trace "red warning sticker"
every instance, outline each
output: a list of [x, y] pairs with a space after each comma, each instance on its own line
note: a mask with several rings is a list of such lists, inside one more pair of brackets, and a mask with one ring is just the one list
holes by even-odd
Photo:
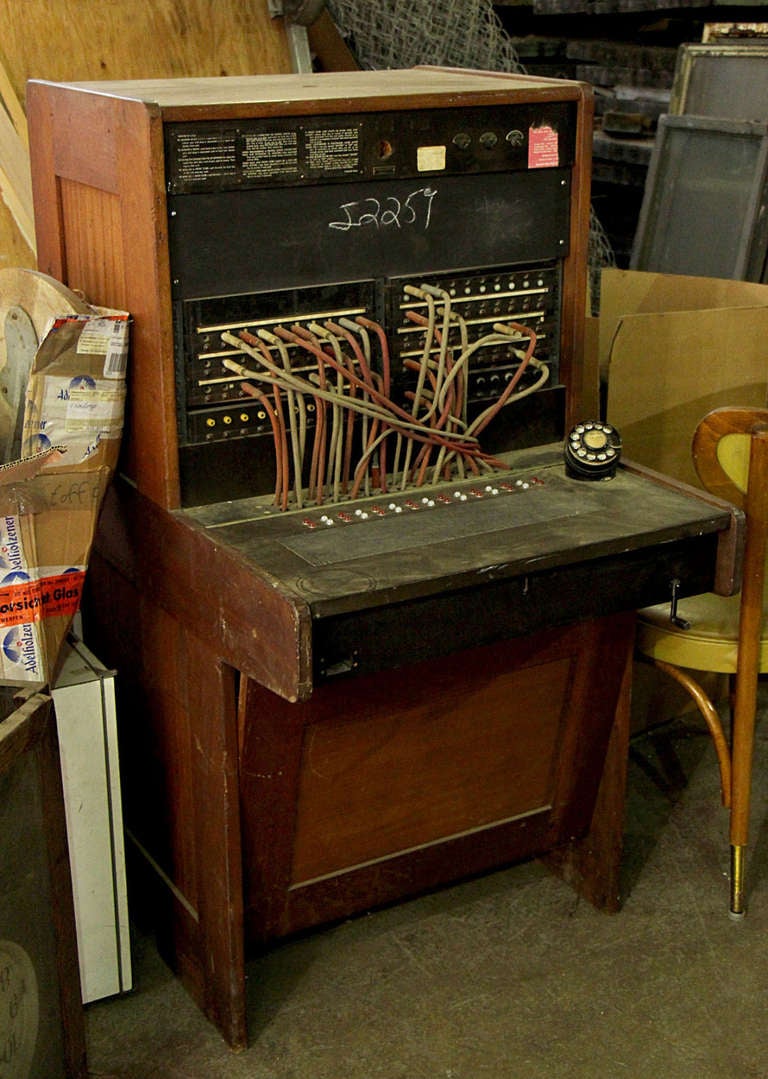
[[35, 581], [22, 581], [0, 587], [0, 628], [40, 621], [44, 618], [62, 615], [73, 616], [79, 607], [85, 575], [85, 571], [74, 571], [46, 577]]
[[558, 132], [549, 125], [529, 128], [528, 151], [528, 168], [544, 168], [557, 167], [559, 163], [559, 149]]

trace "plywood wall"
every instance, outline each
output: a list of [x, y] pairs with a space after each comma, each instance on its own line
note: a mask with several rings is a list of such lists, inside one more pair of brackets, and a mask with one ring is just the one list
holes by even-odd
[[[27, 79], [41, 78], [59, 81], [94, 79], [233, 75], [288, 72], [291, 68], [283, 21], [270, 18], [266, 0], [55, 0], [0, 0], [0, 62], [7, 76], [3, 103], [9, 113], [7, 97], [11, 92], [23, 104]], [[33, 252], [22, 236], [4, 199], [0, 205], [0, 266], [36, 266]]]

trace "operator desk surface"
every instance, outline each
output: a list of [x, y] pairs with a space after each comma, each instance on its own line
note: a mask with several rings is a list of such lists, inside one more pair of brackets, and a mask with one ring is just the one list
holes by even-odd
[[[279, 583], [287, 602], [310, 610], [312, 623], [313, 683], [350, 671], [371, 671], [576, 619], [613, 612], [669, 598], [672, 578], [688, 581], [694, 569], [680, 561], [698, 550], [705, 568], [729, 514], [721, 504], [705, 503], [701, 494], [668, 484], [634, 467], [621, 467], [611, 480], [585, 481], [567, 477], [559, 444], [520, 451], [510, 457], [510, 471], [405, 493], [395, 490], [350, 504], [309, 505], [286, 515], [266, 505], [264, 499], [215, 504], [185, 511], [186, 518], [201, 525], [213, 541], [237, 551], [260, 574]], [[460, 613], [447, 630], [442, 616], [453, 610]]]

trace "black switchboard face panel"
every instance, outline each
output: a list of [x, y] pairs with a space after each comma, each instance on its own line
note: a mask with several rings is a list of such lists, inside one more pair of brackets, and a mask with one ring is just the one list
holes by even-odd
[[570, 182], [565, 170], [551, 170], [482, 176], [448, 176], [427, 181], [389, 180], [239, 192], [231, 191], [171, 198], [169, 234], [175, 298], [183, 299], [324, 284], [355, 279], [497, 266], [566, 257], [568, 249]]
[[398, 178], [431, 175], [479, 174], [550, 167], [568, 167], [573, 164], [575, 136], [575, 103], [541, 102], [489, 107], [424, 109], [325, 116], [263, 117], [253, 120], [166, 124], [166, 166], [168, 193], [174, 195], [273, 186], [292, 186], [331, 181], [346, 183], [356, 179]]
[[[336, 338], [319, 342], [333, 360], [360, 365], [341, 321], [368, 320], [381, 329], [388, 342], [385, 355], [373, 329], [354, 331], [365, 337], [373, 389], [360, 390], [361, 367], [348, 376], [339, 397], [378, 391], [398, 409], [410, 410], [416, 393], [427, 416], [440, 410], [457, 390], [464, 400], [463, 424], [471, 424], [513, 382], [521, 397], [484, 424], [484, 444], [493, 454], [562, 437], [564, 396], [559, 382], [562, 266], [569, 252], [571, 177], [575, 139], [575, 103], [546, 101], [485, 108], [449, 108], [304, 117], [268, 117], [166, 124], [166, 164], [174, 319], [182, 503], [187, 506], [269, 493], [274, 487], [279, 429], [290, 432], [294, 449], [314, 437], [316, 417], [326, 407], [311, 392], [317, 382], [342, 387], [338, 373], [302, 341], [275, 342], [275, 332], [324, 334], [332, 324]], [[518, 376], [528, 337], [512, 344], [497, 333], [498, 323], [522, 325], [537, 334], [535, 363]], [[450, 365], [459, 360], [463, 375], [437, 387], [434, 374], [416, 373], [417, 365]], [[349, 442], [354, 459], [363, 455], [367, 429], [357, 412]], [[295, 454], [287, 467], [311, 485], [308, 462]], [[247, 356], [230, 338], [245, 333], [258, 351]], [[260, 381], [230, 369], [230, 361], [259, 372]], [[431, 379], [443, 404], [428, 407]], [[286, 370], [304, 389], [288, 389]], [[423, 287], [434, 290], [428, 297], [412, 294]]]

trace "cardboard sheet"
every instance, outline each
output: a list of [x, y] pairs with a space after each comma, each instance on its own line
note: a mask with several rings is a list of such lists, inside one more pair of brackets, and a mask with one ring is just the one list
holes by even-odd
[[607, 419], [621, 430], [624, 456], [694, 485], [699, 485], [691, 459], [691, 440], [698, 422], [714, 407], [745, 405], [765, 407], [768, 397], [768, 286], [754, 283], [611, 269], [602, 273], [598, 355], [602, 379], [607, 381]]

